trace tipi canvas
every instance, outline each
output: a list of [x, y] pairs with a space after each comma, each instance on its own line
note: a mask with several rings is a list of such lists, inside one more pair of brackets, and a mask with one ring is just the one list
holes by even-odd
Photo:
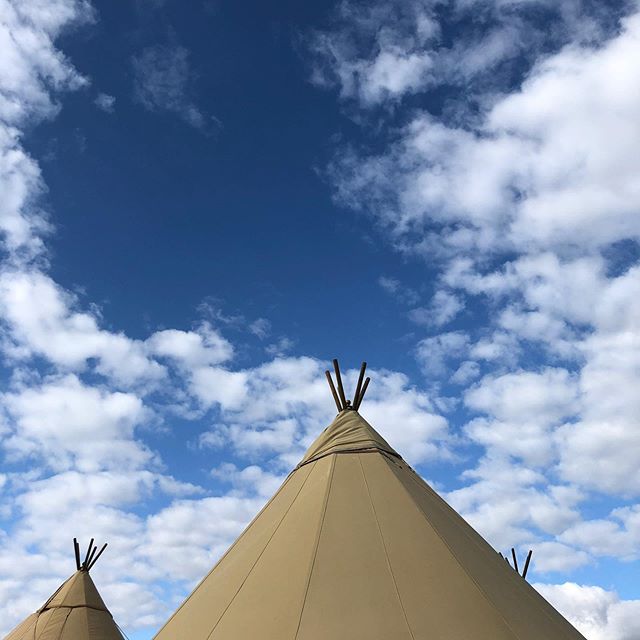
[[90, 544], [84, 562], [80, 562], [79, 549], [75, 541], [77, 571], [59, 587], [40, 609], [27, 618], [6, 636], [4, 640], [125, 640], [101, 597], [90, 575], [89, 571], [104, 550], [106, 543], [96, 555], [97, 547], [93, 547], [93, 539]]
[[275, 495], [158, 633], [155, 640], [584, 640], [583, 636], [526, 582], [478, 533], [425, 483], [358, 412], [365, 386], [361, 387], [364, 365], [353, 403], [346, 401], [336, 362], [339, 391], [333, 394], [340, 414], [317, 439]]

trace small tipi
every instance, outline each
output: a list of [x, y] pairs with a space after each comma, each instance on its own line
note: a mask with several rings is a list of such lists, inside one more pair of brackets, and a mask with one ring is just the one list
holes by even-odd
[[77, 571], [61, 585], [39, 610], [32, 614], [16, 627], [4, 640], [125, 640], [123, 636], [101, 597], [89, 573], [106, 547], [106, 542], [98, 553], [92, 538], [84, 562], [80, 562], [80, 551], [76, 538], [74, 544]]
[[352, 404], [346, 400], [336, 361], [337, 393], [327, 372], [339, 415], [318, 438], [265, 507], [157, 634], [155, 640], [584, 640], [583, 636], [568, 622], [406, 464], [399, 454], [357, 413], [368, 381], [362, 386], [364, 362]]

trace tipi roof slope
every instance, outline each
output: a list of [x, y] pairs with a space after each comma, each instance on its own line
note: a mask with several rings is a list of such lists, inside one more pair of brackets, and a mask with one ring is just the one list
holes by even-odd
[[340, 413], [329, 427], [325, 429], [309, 448], [303, 457], [298, 467], [332, 453], [337, 453], [376, 450], [400, 458], [398, 454], [381, 435], [376, 432], [356, 411], [348, 410]]
[[260, 513], [156, 636], [156, 640], [234, 640], [254, 638], [262, 640], [542, 640], [585, 640], [581, 635], [554, 609], [398, 456], [383, 438], [355, 410], [346, 407], [309, 450], [302, 461]]
[[[4, 640], [123, 640], [123, 637], [100, 595], [88, 571], [100, 554], [96, 556], [90, 545], [85, 562], [81, 564], [77, 555], [78, 570], [59, 587], [38, 611], [32, 614], [14, 629]], [[94, 555], [93, 563], [88, 561], [92, 550]]]

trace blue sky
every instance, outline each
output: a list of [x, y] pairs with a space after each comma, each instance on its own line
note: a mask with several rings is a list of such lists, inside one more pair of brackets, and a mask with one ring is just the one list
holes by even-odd
[[338, 355], [352, 385], [361, 359], [368, 359], [373, 379], [362, 413], [497, 549], [535, 549], [530, 581], [592, 640], [639, 640], [640, 596], [637, 579], [640, 544], [640, 439], [637, 388], [640, 376], [640, 209], [636, 69], [640, 35], [638, 4], [515, 0], [414, 0], [402, 2], [227, 3], [144, 0], [128, 3], [0, 0], [0, 170], [2, 417], [0, 424], [0, 584], [3, 632], [36, 607], [72, 569], [71, 537], [107, 539], [111, 548], [93, 572], [116, 618], [132, 638], [149, 638], [271, 494], [334, 412], [322, 371]]

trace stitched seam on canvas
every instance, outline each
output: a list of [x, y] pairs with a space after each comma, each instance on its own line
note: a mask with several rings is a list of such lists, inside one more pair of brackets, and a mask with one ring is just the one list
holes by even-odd
[[395, 577], [382, 531], [372, 498], [370, 489], [359, 454], [358, 454], [358, 461], [361, 469], [362, 475], [369, 499], [372, 510], [384, 551], [388, 569], [392, 579], [397, 598], [411, 638], [415, 640], [415, 637], [411, 628], [399, 591]]
[[322, 532], [327, 509], [328, 501], [334, 474], [336, 458], [335, 457], [332, 461], [329, 480], [328, 479], [327, 487], [323, 501], [322, 514], [315, 543], [313, 556], [308, 575], [304, 596], [294, 640], [296, 640], [300, 630], [309, 590], [319, 547]]

